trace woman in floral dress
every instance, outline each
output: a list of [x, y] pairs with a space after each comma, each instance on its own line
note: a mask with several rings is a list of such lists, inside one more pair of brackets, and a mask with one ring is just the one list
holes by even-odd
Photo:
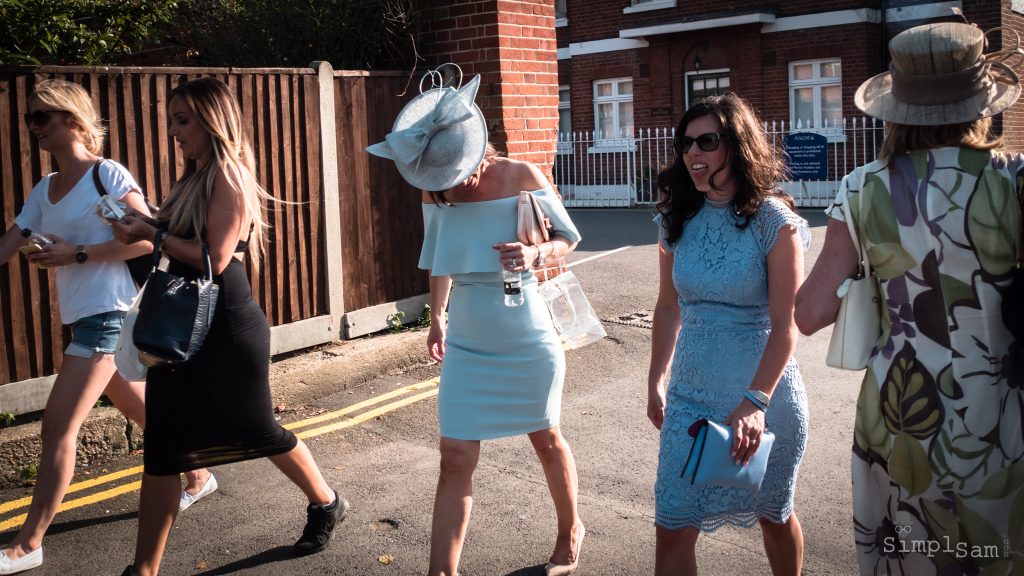
[[861, 574], [925, 575], [1024, 574], [1024, 369], [1020, 344], [1010, 332], [1013, 321], [1003, 304], [1021, 258], [1021, 203], [1024, 157], [998, 152], [1002, 139], [990, 137], [991, 116], [1009, 107], [1020, 94], [1019, 78], [1002, 62], [1007, 53], [983, 55], [984, 33], [969, 24], [943, 23], [910, 28], [892, 39], [893, 72], [870, 78], [856, 93], [858, 108], [888, 123], [879, 159], [846, 175], [832, 207], [823, 251], [797, 298], [797, 324], [806, 335], [834, 322], [839, 305], [836, 288], [857, 269], [856, 251], [845, 221], [851, 218], [867, 248], [867, 256], [880, 284], [882, 333], [871, 353], [857, 406], [852, 463], [855, 538]]

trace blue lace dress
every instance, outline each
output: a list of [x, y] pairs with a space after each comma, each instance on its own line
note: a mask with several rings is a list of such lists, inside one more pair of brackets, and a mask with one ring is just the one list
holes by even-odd
[[655, 489], [657, 525], [674, 530], [692, 526], [708, 532], [727, 524], [749, 527], [762, 517], [778, 524], [787, 520], [793, 509], [797, 470], [805, 448], [807, 429], [807, 404], [803, 383], [795, 360], [790, 359], [772, 397], [765, 424], [776, 437], [761, 490], [755, 494], [738, 488], [694, 486], [680, 477], [693, 440], [687, 433], [693, 421], [704, 418], [722, 423], [743, 398], [743, 394], [750, 386], [770, 335], [767, 270], [767, 256], [784, 225], [796, 226], [805, 251], [810, 239], [807, 223], [778, 200], [768, 199], [744, 229], [736, 227], [737, 219], [727, 203], [708, 202], [685, 226], [682, 234], [673, 247], [666, 244], [662, 232], [662, 246], [674, 253], [673, 278], [681, 310], [681, 328], [675, 348], [667, 394], [666, 411], [660, 439], [659, 465]]

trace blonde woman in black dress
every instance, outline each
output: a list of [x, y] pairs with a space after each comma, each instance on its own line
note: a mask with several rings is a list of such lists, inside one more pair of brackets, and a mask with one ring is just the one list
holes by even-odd
[[186, 170], [153, 221], [128, 216], [124, 225], [115, 225], [115, 235], [125, 242], [154, 238], [158, 228], [167, 232], [161, 237], [162, 254], [170, 259], [170, 272], [194, 279], [205, 270], [201, 242], [208, 244], [215, 282], [221, 288], [213, 321], [203, 347], [188, 363], [150, 368], [147, 380], [147, 416], [145, 468], [140, 499], [138, 539], [134, 564], [124, 574], [157, 575], [161, 558], [178, 509], [178, 473], [197, 468], [267, 457], [302, 490], [309, 502], [306, 527], [293, 549], [299, 555], [326, 549], [336, 524], [343, 519], [349, 506], [326, 482], [304, 443], [274, 421], [269, 388], [269, 329], [266, 318], [252, 297], [242, 258], [248, 253], [252, 266], [259, 266], [265, 224], [261, 216], [261, 201], [270, 198], [255, 179], [253, 154], [244, 130], [238, 102], [228, 86], [213, 78], [201, 78], [180, 84], [170, 95], [170, 131], [186, 160]]
[[[145, 427], [144, 390], [140, 382], [128, 382], [116, 373], [113, 358], [124, 313], [137, 291], [122, 261], [152, 249], [148, 240], [129, 247], [114, 240], [109, 226], [97, 216], [96, 206], [100, 196], [95, 184], [94, 173], [111, 197], [144, 213], [147, 209], [141, 189], [126, 167], [101, 157], [106, 131], [87, 90], [69, 81], [51, 79], [38, 82], [28, 103], [25, 124], [38, 148], [49, 155], [59, 170], [43, 177], [35, 186], [11, 226], [0, 237], [0, 268], [8, 263], [20, 247], [30, 251], [24, 256], [32, 265], [54, 270], [60, 318], [71, 334], [45, 408], [41, 434], [42, 447], [37, 478], [25, 521], [11, 540], [0, 547], [0, 575], [20, 573], [43, 565], [42, 541], [73, 478], [79, 430], [100, 395], [105, 394], [126, 417]], [[195, 502], [202, 486], [216, 486], [216, 482], [206, 470], [191, 471], [182, 501]], [[28, 246], [24, 236], [35, 232], [50, 238], [54, 243]]]

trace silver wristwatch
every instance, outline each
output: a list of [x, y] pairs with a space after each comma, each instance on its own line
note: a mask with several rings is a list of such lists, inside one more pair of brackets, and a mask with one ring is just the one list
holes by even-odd
[[752, 395], [766, 407], [768, 407], [770, 403], [771, 396], [764, 392], [760, 390], [754, 389], [748, 389], [748, 393]]

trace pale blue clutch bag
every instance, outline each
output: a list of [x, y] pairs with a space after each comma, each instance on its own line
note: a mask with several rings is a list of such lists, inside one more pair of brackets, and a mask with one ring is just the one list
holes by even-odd
[[747, 465], [736, 465], [731, 453], [732, 441], [732, 428], [702, 418], [689, 428], [689, 434], [695, 438], [682, 473], [682, 478], [689, 479], [692, 485], [722, 485], [745, 489], [755, 493], [759, 490], [766, 471], [768, 461], [775, 436], [766, 430], [762, 435], [760, 445]]

